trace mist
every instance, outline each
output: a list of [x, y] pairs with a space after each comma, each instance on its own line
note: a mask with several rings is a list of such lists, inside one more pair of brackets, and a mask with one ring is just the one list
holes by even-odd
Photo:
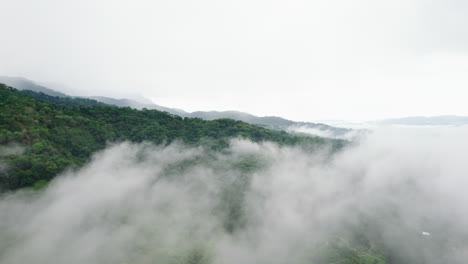
[[349, 132], [343, 133], [337, 133], [337, 131], [333, 129], [322, 128], [318, 128], [309, 126], [294, 125], [287, 128], [288, 133], [297, 133], [313, 135], [321, 137], [330, 138], [341, 139], [353, 141], [353, 140], [357, 140], [366, 133], [366, 130], [361, 129], [357, 129], [349, 130]]
[[0, 199], [0, 264], [37, 263], [333, 263], [327, 253], [332, 249], [349, 254], [371, 252], [388, 259], [388, 263], [465, 263], [468, 256], [468, 210], [466, 206], [468, 127], [422, 128], [388, 128], [378, 129], [336, 153], [331, 153], [325, 148], [312, 152], [296, 147], [281, 147], [271, 143], [256, 143], [234, 139], [226, 151], [216, 152], [200, 147], [188, 147], [178, 142], [165, 146], [125, 143], [115, 144], [95, 155], [90, 163], [78, 170], [65, 172], [41, 191], [24, 190], [3, 194]]
[[[0, 148], [0, 158], [10, 155], [16, 155], [21, 154], [24, 150], [25, 149], [17, 144], [8, 144], [6, 145], [1, 145]], [[5, 171], [8, 170], [8, 165], [2, 161], [0, 161], [0, 173]]]

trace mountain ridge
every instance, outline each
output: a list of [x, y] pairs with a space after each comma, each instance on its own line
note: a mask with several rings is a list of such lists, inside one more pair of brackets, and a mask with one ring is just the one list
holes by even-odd
[[296, 145], [313, 149], [323, 146], [330, 146], [335, 150], [347, 143], [343, 140], [329, 139], [313, 136], [304, 136], [289, 134], [283, 131], [270, 130], [266, 128], [231, 119], [204, 120], [199, 118], [184, 118], [161, 111], [112, 106], [91, 102], [87, 105], [73, 101], [87, 99], [63, 97], [57, 97], [41, 94], [42, 99], [32, 95], [32, 91], [28, 94], [0, 83], [0, 147], [11, 146], [20, 146], [24, 151], [18, 155], [4, 155], [0, 153], [0, 189], [14, 189], [33, 185], [37, 182], [50, 180], [66, 168], [79, 167], [87, 162], [93, 153], [106, 148], [109, 144], [121, 142], [150, 142], [157, 145], [164, 145], [179, 141], [190, 146], [202, 146], [217, 151], [228, 147], [231, 139], [240, 138], [256, 142], [273, 142], [279, 145]]
[[[293, 128], [300, 127], [317, 130], [320, 132], [326, 132], [327, 137], [336, 138], [345, 138], [346, 134], [350, 133], [352, 129], [330, 126], [325, 124], [308, 122], [298, 122], [275, 116], [256, 116], [252, 114], [234, 110], [226, 111], [195, 111], [190, 113], [180, 109], [166, 107], [155, 104], [142, 103], [136, 100], [128, 99], [118, 99], [102, 96], [69, 96], [63, 93], [36, 84], [32, 81], [22, 77], [0, 77], [0, 82], [5, 81], [5, 84], [23, 90], [31, 90], [37, 92], [41, 92], [52, 96], [78, 98], [85, 98], [95, 100], [110, 105], [122, 107], [129, 107], [137, 109], [152, 109], [166, 112], [183, 117], [200, 118], [206, 120], [211, 120], [227, 118], [238, 120], [251, 124], [263, 126], [270, 129], [280, 130], [284, 130], [295, 133]], [[322, 136], [324, 133], [320, 133]]]
[[468, 125], [468, 116], [448, 115], [439, 115], [435, 116], [413, 116], [398, 118], [392, 118], [374, 121], [370, 123], [382, 125], [404, 125], [425, 126], [429, 126], [434, 125], [432, 126], [443, 125]]

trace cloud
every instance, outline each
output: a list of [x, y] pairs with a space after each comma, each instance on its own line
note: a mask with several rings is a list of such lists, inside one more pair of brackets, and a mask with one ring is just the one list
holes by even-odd
[[258, 144], [240, 140], [233, 140], [230, 148], [222, 153], [215, 153], [203, 148], [190, 148], [178, 143], [166, 147], [143, 144], [124, 143], [112, 146], [96, 155], [88, 165], [76, 172], [70, 172], [57, 178], [43, 192], [21, 191], [2, 195], [0, 202], [0, 262], [10, 264], [34, 262], [40, 263], [301, 263], [309, 261], [324, 262], [324, 248], [328, 247], [357, 252], [383, 252], [395, 262], [420, 263], [464, 263], [468, 252], [466, 221], [468, 214], [465, 204], [468, 165], [466, 161], [467, 128], [392, 128], [378, 129], [360, 141], [331, 156], [321, 151], [310, 153], [298, 148], [282, 147], [269, 143]]
[[293, 125], [293, 126], [288, 127], [287, 131], [291, 133], [301, 133], [313, 135], [321, 137], [340, 139], [349, 140], [355, 140], [364, 135], [367, 132], [361, 128], [352, 130], [350, 130], [347, 132], [340, 131], [336, 129], [332, 128], [319, 128], [308, 126]]
[[3, 158], [7, 156], [13, 155], [17, 155], [21, 154], [24, 150], [24, 148], [16, 144], [7, 144], [9, 145], [4, 145], [0, 146], [0, 173], [4, 172], [4, 171], [8, 170], [8, 165], [1, 160]]

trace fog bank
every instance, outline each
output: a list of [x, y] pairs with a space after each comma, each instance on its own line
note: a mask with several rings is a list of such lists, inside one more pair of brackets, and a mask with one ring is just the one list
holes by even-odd
[[466, 205], [468, 129], [464, 127], [452, 128], [388, 128], [376, 130], [360, 141], [331, 156], [325, 150], [309, 153], [297, 148], [281, 147], [268, 143], [257, 144], [241, 140], [233, 140], [229, 149], [221, 153], [199, 148], [191, 148], [177, 143], [164, 147], [147, 144], [116, 144], [97, 154], [87, 166], [75, 172], [68, 172], [60, 176], [41, 192], [24, 190], [2, 195], [0, 202], [0, 263], [10, 264], [31, 263], [292, 263], [331, 263], [330, 251], [363, 256], [367, 254], [378, 255], [392, 263], [465, 263], [468, 256], [468, 209]]

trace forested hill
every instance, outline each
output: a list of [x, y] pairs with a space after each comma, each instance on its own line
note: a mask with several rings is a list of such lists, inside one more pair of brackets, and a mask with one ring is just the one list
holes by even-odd
[[[251, 124], [264, 126], [269, 129], [280, 130], [289, 130], [295, 127], [312, 129], [325, 132], [331, 137], [337, 138], [341, 138], [353, 130], [349, 129], [336, 127], [320, 123], [300, 122], [290, 120], [275, 116], [256, 116], [248, 113], [236, 111], [198, 111], [190, 113], [180, 109], [166, 107], [149, 102], [151, 101], [142, 102], [130, 99], [118, 99], [100, 96], [82, 97], [73, 97], [37, 84], [35, 82], [22, 77], [14, 77], [0, 76], [0, 82], [23, 91], [24, 92], [49, 102], [51, 98], [55, 104], [64, 101], [59, 99], [78, 99], [82, 100], [79, 104], [95, 104], [97, 102], [109, 105], [124, 107], [128, 106], [137, 109], [144, 109], [142, 108], [164, 111], [176, 115], [184, 117], [200, 118], [206, 120], [212, 120], [226, 118], [244, 121]], [[76, 104], [77, 100], [67, 100], [67, 103]], [[44, 95], [49, 95], [49, 98], [44, 97]], [[325, 133], [318, 133], [320, 135]]]
[[[178, 139], [188, 144], [204, 144], [216, 150], [224, 148], [228, 143], [229, 139], [237, 137], [245, 138], [256, 142], [267, 141], [290, 145], [299, 144], [314, 146], [330, 144], [334, 147], [340, 147], [344, 141], [312, 137], [294, 136], [282, 131], [274, 131], [240, 121], [225, 119], [208, 121], [197, 118], [184, 118], [155, 110], [138, 110], [127, 107], [117, 107], [99, 104], [81, 104], [74, 99], [54, 97], [44, 99], [56, 100], [54, 104], [28, 95], [5, 85], [0, 83], [0, 144], [3, 149], [0, 153], [0, 188], [6, 190], [41, 184], [49, 180], [68, 167], [78, 167], [85, 163], [93, 153], [106, 147], [107, 143], [126, 141], [138, 142], [149, 141], [158, 144], [167, 144]], [[18, 145], [22, 151], [7, 151], [15, 148]]]

